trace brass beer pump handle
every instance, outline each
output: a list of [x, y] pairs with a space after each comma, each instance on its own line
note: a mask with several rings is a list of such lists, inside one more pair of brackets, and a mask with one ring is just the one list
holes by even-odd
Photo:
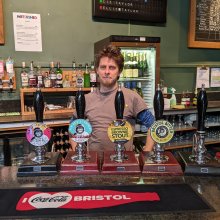
[[42, 124], [43, 120], [44, 104], [44, 100], [43, 95], [39, 87], [34, 94], [33, 104], [36, 118], [36, 122], [41, 122]]
[[86, 105], [84, 92], [80, 89], [79, 89], [76, 94], [75, 101], [76, 111], [78, 120], [79, 119], [84, 119], [85, 117], [85, 105]]
[[155, 93], [154, 97], [154, 101], [153, 103], [154, 105], [155, 119], [158, 120], [162, 119], [163, 115], [164, 107], [164, 100], [162, 92], [159, 85], [158, 86], [158, 87]]
[[198, 119], [198, 124], [197, 131], [200, 132], [205, 132], [205, 119], [206, 113], [208, 102], [207, 96], [204, 86], [204, 84], [203, 84], [201, 89], [198, 95], [197, 102]]
[[116, 93], [115, 100], [115, 104], [116, 118], [119, 119], [123, 119], [124, 110], [125, 104], [124, 96], [120, 86], [119, 85], [118, 91]]

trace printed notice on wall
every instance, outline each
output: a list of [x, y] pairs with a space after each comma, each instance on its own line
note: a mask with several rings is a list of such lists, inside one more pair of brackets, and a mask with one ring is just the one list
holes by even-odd
[[14, 33], [15, 47], [15, 51], [30, 51], [41, 52], [42, 50], [42, 45], [41, 24], [41, 19], [40, 14], [36, 14], [24, 13], [13, 12], [13, 17]]
[[220, 87], [220, 68], [211, 68], [211, 87]]
[[205, 86], [205, 88], [209, 88], [209, 74], [210, 68], [208, 67], [197, 67], [196, 83], [196, 88], [202, 88], [202, 84], [206, 85]]

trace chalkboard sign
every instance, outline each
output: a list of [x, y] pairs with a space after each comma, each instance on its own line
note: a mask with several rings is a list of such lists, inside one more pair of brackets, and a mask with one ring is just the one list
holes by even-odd
[[165, 23], [166, 21], [166, 16], [167, 0], [113, 0], [93, 0], [93, 18], [117, 19], [128, 20], [139, 21], [159, 23]]
[[190, 16], [189, 29], [188, 42], [188, 46], [194, 48], [212, 48], [219, 49], [220, 47], [220, 7], [219, 0], [190, 0]]
[[3, 20], [3, 13], [2, 0], [0, 0], [0, 44], [4, 44], [4, 35]]

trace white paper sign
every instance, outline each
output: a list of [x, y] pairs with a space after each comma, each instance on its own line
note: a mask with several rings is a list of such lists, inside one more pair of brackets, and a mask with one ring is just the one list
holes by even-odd
[[24, 13], [13, 12], [13, 17], [14, 33], [15, 47], [15, 51], [32, 51], [41, 52], [42, 50], [42, 45], [41, 24], [41, 19], [40, 14], [36, 14]]
[[211, 87], [220, 87], [220, 68], [211, 68]]
[[209, 88], [209, 76], [210, 68], [208, 67], [197, 67], [197, 71], [196, 84], [196, 88], [202, 88], [202, 84], [206, 85], [205, 86], [205, 88]]

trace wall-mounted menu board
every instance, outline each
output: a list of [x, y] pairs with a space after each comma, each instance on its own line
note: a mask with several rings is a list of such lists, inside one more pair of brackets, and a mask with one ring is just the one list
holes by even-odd
[[218, 0], [190, 0], [190, 18], [189, 27], [188, 42], [188, 46], [193, 48], [213, 48], [217, 49], [220, 48], [220, 1]]
[[3, 13], [2, 0], [0, 0], [0, 44], [4, 44], [4, 34], [3, 19]]
[[167, 0], [93, 0], [93, 16], [94, 18], [117, 19], [128, 20], [149, 22], [160, 23], [165, 23], [166, 21], [166, 16]]

